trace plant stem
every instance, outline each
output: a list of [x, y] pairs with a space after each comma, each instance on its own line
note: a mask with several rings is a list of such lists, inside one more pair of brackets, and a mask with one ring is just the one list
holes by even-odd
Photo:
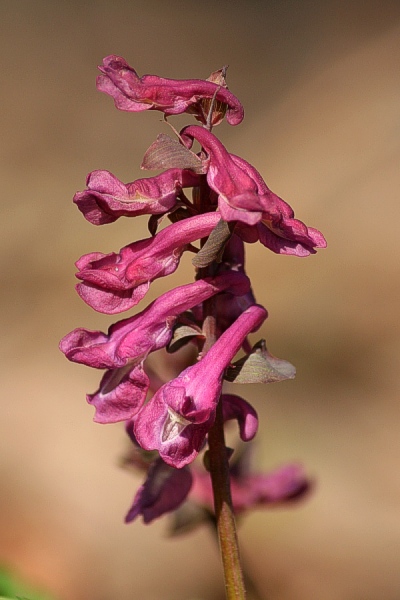
[[229, 467], [228, 456], [226, 448], [223, 425], [222, 405], [219, 401], [215, 422], [208, 435], [210, 475], [211, 475], [214, 498], [215, 515], [217, 526], [220, 550], [223, 564], [227, 600], [244, 600], [246, 596], [244, 586], [242, 571], [240, 563], [238, 543], [230, 490]]
[[[209, 458], [209, 467], [212, 483], [214, 499], [215, 515], [220, 549], [223, 566], [227, 600], [244, 600], [246, 596], [242, 571], [240, 563], [238, 542], [230, 488], [229, 459], [225, 442], [223, 423], [222, 403], [220, 399], [217, 406], [215, 423], [208, 434]], [[215, 306], [214, 297], [204, 303], [205, 318], [203, 326], [206, 340], [203, 352], [207, 351], [216, 341], [216, 329]]]

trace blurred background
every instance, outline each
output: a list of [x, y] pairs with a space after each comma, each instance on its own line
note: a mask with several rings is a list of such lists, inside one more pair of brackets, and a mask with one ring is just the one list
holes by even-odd
[[[254, 404], [261, 418], [256, 454], [258, 468], [269, 469], [296, 458], [318, 482], [312, 498], [293, 509], [252, 512], [242, 520], [239, 531], [243, 561], [264, 600], [397, 600], [400, 596], [400, 557], [399, 253], [398, 249], [400, 128], [400, 3], [396, 1], [289, 0], [203, 1], [111, 0], [95, 1], [1, 0], [0, 9], [1, 88], [1, 274], [2, 388], [0, 430], [0, 562], [60, 600], [219, 600], [224, 597], [219, 558], [214, 542], [206, 528], [171, 541], [167, 536], [167, 518], [146, 527], [139, 521], [127, 526], [122, 520], [142, 479], [119, 468], [118, 463], [128, 446], [122, 425], [101, 426], [92, 422], [93, 410], [85, 403], [85, 393], [96, 390], [100, 373], [68, 362], [57, 348], [59, 339], [77, 326], [106, 330], [113, 318], [94, 313], [74, 293], [74, 261], [85, 252], [115, 250], [146, 235], [146, 217], [97, 228], [87, 223], [71, 202], [74, 191], [84, 189], [86, 173], [94, 169], [108, 169], [125, 182], [144, 176], [139, 167], [144, 152], [160, 131], [168, 132], [156, 112], [132, 114], [116, 111], [111, 99], [95, 90], [96, 67], [107, 54], [120, 54], [139, 72], [175, 78], [203, 78], [228, 63], [228, 85], [245, 106], [246, 118], [240, 127], [219, 126], [218, 134], [228, 149], [253, 163], [273, 190], [293, 206], [297, 217], [325, 233], [329, 247], [306, 259], [278, 256], [252, 244], [248, 249], [247, 264], [258, 301], [270, 310], [262, 332], [272, 353], [297, 365], [297, 379], [274, 386], [249, 386], [239, 391]], [[192, 280], [190, 262], [187, 258], [173, 277], [155, 283], [140, 309], [168, 287]], [[191, 120], [185, 117], [171, 120], [178, 127]]]

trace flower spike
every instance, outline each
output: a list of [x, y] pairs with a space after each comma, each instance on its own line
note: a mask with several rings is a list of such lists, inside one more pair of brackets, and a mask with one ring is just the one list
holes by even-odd
[[[154, 280], [175, 273], [184, 252], [193, 252], [194, 281], [163, 293], [141, 311], [110, 326], [107, 332], [76, 328], [60, 341], [60, 349], [70, 361], [103, 370], [99, 388], [86, 399], [94, 408], [94, 420], [99, 423], [124, 422], [133, 448], [124, 463], [146, 472], [145, 481], [136, 494], [124, 521], [128, 523], [141, 516], [146, 524], [174, 510], [177, 528], [211, 521], [216, 525], [224, 567], [227, 598], [246, 597], [240, 563], [233, 515], [258, 506], [272, 506], [298, 500], [311, 486], [301, 466], [291, 463], [267, 475], [248, 470], [248, 450], [259, 426], [257, 412], [243, 397], [222, 391], [224, 382], [239, 384], [278, 382], [295, 377], [295, 366], [270, 354], [264, 338], [252, 346], [248, 335], [259, 329], [269, 313], [256, 300], [245, 270], [245, 244], [258, 242], [277, 254], [307, 256], [326, 246], [324, 235], [295, 218], [292, 208], [269, 189], [259, 172], [242, 158], [230, 153], [212, 131], [225, 117], [230, 125], [240, 124], [245, 114], [240, 101], [226, 88], [226, 66], [205, 79], [176, 80], [150, 75], [139, 76], [122, 57], [113, 54], [104, 58], [97, 81], [97, 89], [112, 97], [117, 109], [130, 112], [159, 110], [176, 137], [160, 133], [145, 154], [140, 168], [155, 171], [159, 174], [125, 184], [106, 169], [89, 172], [84, 190], [75, 193], [74, 202], [90, 224], [99, 225], [111, 223], [122, 217], [148, 215], [149, 238], [134, 240], [118, 252], [85, 254], [77, 262], [77, 293], [93, 310], [112, 315], [131, 309], [143, 299]], [[239, 446], [225, 447], [224, 425], [233, 419], [238, 425]], [[202, 125], [187, 125], [179, 133], [167, 117], [184, 113], [191, 115]], [[159, 369], [159, 356], [148, 359], [150, 353], [164, 351], [165, 369]], [[204, 448], [203, 470], [192, 463]], [[201, 152], [191, 149], [195, 141], [201, 145]], [[268, 278], [268, 265], [262, 265]]]

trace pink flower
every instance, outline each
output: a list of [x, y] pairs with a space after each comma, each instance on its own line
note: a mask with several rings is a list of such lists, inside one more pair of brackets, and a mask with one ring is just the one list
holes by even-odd
[[168, 226], [153, 237], [135, 242], [123, 248], [118, 254], [114, 253], [107, 254], [93, 253], [82, 256], [76, 263], [79, 271], [75, 276], [83, 281], [76, 286], [78, 293], [83, 300], [97, 311], [108, 314], [115, 314], [129, 309], [136, 305], [146, 294], [152, 280], [171, 274], [177, 269], [182, 254], [190, 243], [209, 235], [220, 219], [220, 215], [216, 213], [206, 213], [177, 222]]
[[243, 107], [237, 98], [224, 87], [210, 81], [193, 79], [187, 80], [174, 80], [151, 75], [138, 76], [136, 72], [122, 57], [111, 55], [103, 58], [103, 65], [98, 67], [102, 74], [97, 79], [97, 88], [114, 98], [115, 106], [120, 110], [136, 112], [148, 110], [160, 110], [166, 115], [177, 115], [185, 112], [193, 114], [203, 121], [203, 113], [200, 103], [206, 98], [212, 99], [215, 95], [216, 100], [228, 106], [227, 115], [227, 121], [232, 125], [237, 125], [243, 120], [244, 114]]
[[223, 376], [226, 369], [250, 332], [256, 330], [266, 317], [266, 310], [257, 304], [244, 311], [232, 325], [221, 336], [202, 359], [194, 365], [187, 368], [175, 379], [163, 385], [137, 415], [134, 425], [134, 434], [141, 447], [147, 450], [158, 450], [162, 459], [168, 464], [177, 468], [181, 468], [195, 459], [203, 444], [206, 436], [215, 419], [215, 410], [221, 394]]
[[79, 328], [66, 335], [60, 342], [60, 348], [69, 360], [95, 368], [107, 370], [102, 379], [99, 390], [87, 396], [88, 402], [96, 407], [95, 422], [108, 423], [130, 419], [141, 407], [145, 399], [149, 386], [149, 379], [143, 368], [143, 364], [148, 354], [166, 346], [171, 339], [174, 325], [179, 314], [223, 290], [230, 289], [233, 294], [237, 293], [242, 294], [249, 288], [249, 282], [246, 276], [236, 273], [227, 273], [212, 279], [199, 280], [191, 284], [178, 287], [162, 295], [140, 313], [130, 318], [118, 322], [109, 328], [108, 334]]
[[191, 147], [193, 138], [198, 141], [209, 157], [204, 161], [208, 164], [207, 179], [208, 184], [218, 195], [218, 205], [222, 218], [226, 221], [238, 221], [236, 233], [249, 243], [258, 241], [276, 253], [306, 256], [315, 252], [315, 248], [324, 248], [327, 242], [319, 231], [308, 227], [300, 221], [294, 218], [294, 213], [290, 206], [270, 190], [256, 169], [243, 159], [229, 153], [218, 138], [204, 128], [194, 125], [184, 128], [181, 132], [181, 137], [187, 147]]
[[100, 225], [113, 222], [122, 216], [136, 216], [146, 214], [163, 214], [175, 207], [183, 188], [196, 186], [199, 182], [199, 176], [188, 170], [174, 169], [169, 169], [159, 175], [152, 177], [139, 179], [131, 183], [124, 184], [108, 171], [102, 170], [92, 171], [87, 178], [87, 190], [75, 194], [74, 201], [87, 220], [96, 225]]

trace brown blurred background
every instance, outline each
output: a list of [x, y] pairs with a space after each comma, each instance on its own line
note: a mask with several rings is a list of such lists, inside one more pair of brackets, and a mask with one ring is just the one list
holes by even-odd
[[[217, 132], [230, 151], [242, 155], [259, 169], [270, 187], [295, 207], [296, 216], [325, 233], [330, 247], [307, 259], [279, 256], [251, 245], [247, 264], [258, 299], [271, 313], [263, 331], [272, 352], [298, 366], [297, 379], [272, 387], [252, 386], [240, 391], [257, 406], [261, 422], [258, 450], [259, 465], [267, 469], [293, 459], [302, 460], [319, 484], [313, 497], [297, 509], [254, 512], [242, 521], [240, 536], [243, 559], [265, 600], [398, 600], [400, 596], [400, 551], [399, 262], [398, 252], [400, 127], [400, 3], [396, 1], [238, 1], [97, 1], [4, 0], [0, 2], [2, 107], [1, 112], [1, 257], [2, 407], [0, 425], [0, 560], [63, 600], [217, 600], [223, 597], [218, 554], [206, 529], [172, 541], [166, 537], [166, 519], [146, 528], [140, 521], [126, 527], [122, 521], [141, 479], [118, 468], [118, 460], [127, 448], [122, 425], [96, 426], [83, 395], [96, 388], [100, 373], [67, 362], [57, 349], [59, 338], [78, 325], [105, 330], [113, 318], [96, 314], [81, 302], [74, 290], [74, 261], [85, 252], [116, 250], [144, 234], [146, 219], [124, 220], [98, 229], [86, 222], [70, 201], [75, 191], [83, 189], [88, 171], [107, 168], [125, 182], [137, 179], [142, 155], [163, 127], [158, 113], [131, 114], [116, 111], [110, 98], [95, 91], [96, 67], [106, 54], [122, 54], [140, 74], [149, 73], [178, 78], [202, 78], [229, 63], [228, 84], [246, 107], [246, 119], [239, 128], [222, 125]], [[173, 283], [184, 283], [192, 276], [188, 259], [171, 279], [155, 283], [143, 306]]]

